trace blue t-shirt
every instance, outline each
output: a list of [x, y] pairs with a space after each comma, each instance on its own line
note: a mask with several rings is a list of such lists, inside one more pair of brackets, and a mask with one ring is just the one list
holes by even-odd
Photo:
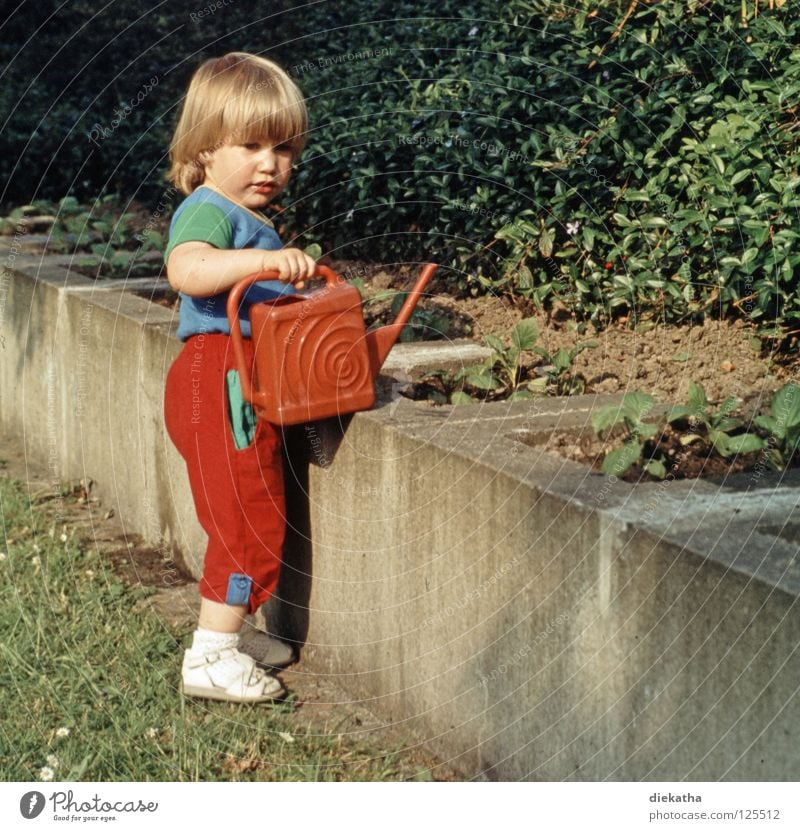
[[[283, 247], [280, 239], [269, 220], [239, 205], [207, 186], [200, 186], [179, 205], [171, 221], [168, 244], [164, 256], [165, 263], [175, 245], [191, 241], [207, 242], [221, 249], [259, 248], [266, 250], [277, 250]], [[193, 297], [180, 292], [178, 339], [184, 341], [194, 334], [222, 333], [230, 334], [226, 308], [229, 289], [209, 297]], [[294, 285], [277, 280], [256, 282], [244, 294], [238, 311], [243, 337], [250, 337], [251, 333], [247, 312], [251, 304], [275, 299], [283, 295], [295, 293]]]

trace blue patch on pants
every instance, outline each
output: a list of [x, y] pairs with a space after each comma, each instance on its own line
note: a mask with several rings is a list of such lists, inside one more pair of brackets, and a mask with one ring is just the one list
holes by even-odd
[[243, 574], [231, 574], [229, 578], [226, 599], [226, 604], [231, 605], [248, 605], [253, 579]]

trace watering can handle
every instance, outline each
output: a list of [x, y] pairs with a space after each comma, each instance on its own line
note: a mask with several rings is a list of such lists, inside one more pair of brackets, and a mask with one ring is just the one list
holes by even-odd
[[[252, 284], [260, 281], [279, 280], [279, 272], [275, 270], [265, 270], [248, 275], [234, 285], [229, 294], [226, 308], [233, 346], [235, 363], [239, 374], [242, 393], [244, 400], [254, 404], [250, 373], [246, 363], [242, 338], [240, 321], [238, 312], [242, 295]], [[313, 277], [323, 277], [329, 286], [341, 283], [345, 281], [331, 269], [323, 265], [318, 264]]]

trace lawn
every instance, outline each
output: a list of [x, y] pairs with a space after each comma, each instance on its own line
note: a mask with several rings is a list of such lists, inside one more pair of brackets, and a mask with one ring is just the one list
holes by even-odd
[[98, 553], [60, 521], [51, 503], [30, 502], [24, 483], [0, 477], [0, 713], [0, 778], [9, 781], [388, 781], [428, 777], [428, 773], [404, 759], [401, 747], [387, 750], [353, 736], [317, 731], [298, 725], [292, 698], [273, 708], [184, 700], [178, 689], [180, 659], [188, 631], [173, 631], [155, 612], [142, 607], [141, 601], [152, 589], [130, 586], [115, 575]]

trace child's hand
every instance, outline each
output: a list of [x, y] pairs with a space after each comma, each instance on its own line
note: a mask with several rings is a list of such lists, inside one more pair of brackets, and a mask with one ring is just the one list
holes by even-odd
[[287, 248], [274, 251], [264, 251], [262, 270], [278, 270], [280, 281], [293, 283], [298, 288], [303, 288], [305, 280], [311, 278], [316, 270], [316, 263], [314, 259], [298, 248]]

